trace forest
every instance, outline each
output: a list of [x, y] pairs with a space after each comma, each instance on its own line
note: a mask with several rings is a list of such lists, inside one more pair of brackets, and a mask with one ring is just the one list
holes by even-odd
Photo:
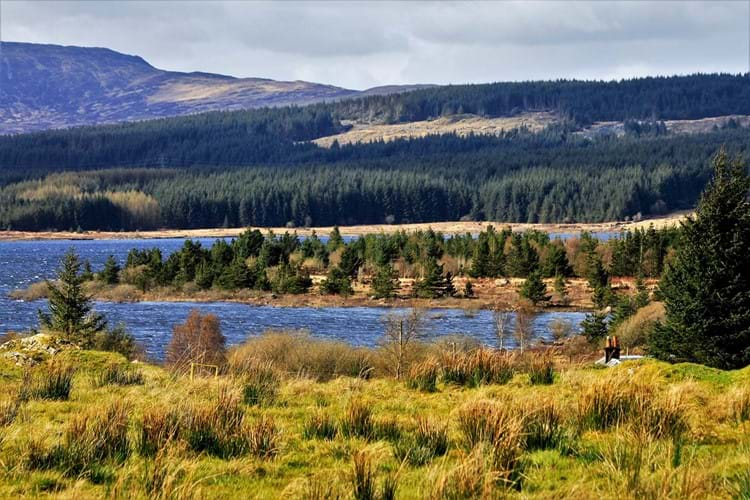
[[[0, 137], [0, 228], [23, 230], [125, 230], [233, 226], [294, 226], [424, 222], [465, 219], [516, 222], [592, 222], [661, 214], [693, 207], [708, 178], [709, 160], [723, 145], [731, 154], [747, 152], [747, 130], [734, 126], [694, 135], [670, 135], [661, 120], [749, 113], [746, 77], [716, 74], [601, 82], [554, 81], [436, 87], [405, 93], [306, 106], [201, 114], [185, 117]], [[537, 109], [554, 110], [565, 119], [536, 134], [520, 128], [494, 136], [437, 136], [322, 148], [308, 141], [347, 130], [351, 121], [394, 122], [471, 112], [488, 116], [505, 115]], [[588, 139], [575, 132], [591, 120], [625, 120], [625, 136]]]
[[551, 130], [541, 134], [515, 133], [503, 138], [442, 136], [336, 148], [315, 153], [328, 157], [315, 162], [248, 167], [126, 168], [49, 174], [43, 178], [10, 183], [0, 190], [0, 228], [21, 230], [139, 230], [169, 228], [342, 225], [380, 223], [427, 222], [464, 219], [515, 222], [592, 222], [661, 214], [693, 207], [708, 177], [711, 156], [723, 146], [731, 153], [746, 153], [748, 144], [746, 129], [728, 129], [700, 135], [611, 138], [594, 142]]

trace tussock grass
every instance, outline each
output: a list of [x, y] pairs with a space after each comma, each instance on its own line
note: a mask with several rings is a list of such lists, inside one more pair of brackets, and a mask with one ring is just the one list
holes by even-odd
[[332, 440], [336, 437], [338, 430], [335, 420], [327, 413], [319, 411], [307, 416], [303, 424], [302, 434], [305, 439], [315, 439]]
[[464, 386], [473, 387], [490, 384], [505, 384], [512, 379], [516, 371], [515, 356], [508, 353], [481, 348], [471, 352], [462, 352], [444, 355], [442, 362], [442, 380], [447, 383]]
[[529, 375], [531, 385], [549, 385], [554, 383], [555, 367], [554, 360], [550, 351], [546, 351], [541, 354], [526, 355], [524, 361], [526, 371]]
[[729, 419], [739, 423], [745, 422], [750, 420], [750, 386], [743, 386], [733, 390], [728, 394], [727, 409]]
[[431, 359], [423, 362], [414, 364], [410, 369], [407, 375], [406, 383], [409, 388], [419, 390], [425, 392], [435, 392], [437, 389], [437, 383], [440, 372], [440, 366], [436, 360]]
[[161, 407], [154, 407], [147, 410], [143, 415], [136, 427], [137, 433], [136, 449], [141, 455], [151, 457], [156, 455], [179, 436], [180, 426], [180, 416], [175, 410]]
[[373, 436], [374, 426], [371, 408], [366, 403], [359, 399], [352, 399], [348, 404], [342, 417], [339, 426], [342, 433], [345, 437], [358, 437], [368, 439]]
[[75, 370], [73, 366], [55, 361], [40, 365], [31, 371], [25, 373], [24, 379], [21, 391], [21, 398], [24, 400], [36, 399], [49, 400], [68, 400], [72, 389]]
[[103, 369], [97, 372], [93, 376], [93, 383], [95, 387], [103, 387], [107, 385], [119, 385], [123, 386], [132, 385], [139, 385], [144, 383], [144, 379], [142, 371], [130, 365], [116, 364], [110, 364]]
[[400, 439], [394, 443], [394, 456], [401, 462], [407, 461], [413, 465], [420, 466], [430, 462], [437, 457], [445, 455], [448, 450], [449, 446], [448, 428], [447, 423], [434, 421], [425, 417], [418, 417], [416, 428], [413, 434], [409, 434], [405, 439]]
[[280, 383], [280, 378], [278, 374], [269, 363], [250, 366], [243, 370], [243, 382], [242, 389], [244, 402], [249, 405], [269, 405], [273, 403], [276, 397]]

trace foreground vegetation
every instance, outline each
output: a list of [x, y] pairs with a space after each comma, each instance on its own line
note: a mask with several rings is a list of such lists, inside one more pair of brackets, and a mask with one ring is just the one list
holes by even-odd
[[[492, 498], [504, 495], [519, 497], [621, 498], [626, 497], [743, 498], [750, 493], [747, 422], [750, 417], [750, 371], [723, 372], [690, 364], [672, 365], [654, 361], [631, 362], [610, 370], [572, 364], [541, 354], [523, 358], [484, 351], [459, 352], [438, 346], [426, 347], [435, 357], [429, 362], [415, 363], [402, 381], [376, 369], [353, 376], [339, 375], [367, 359], [376, 367], [390, 362], [379, 354], [318, 342], [288, 351], [280, 338], [264, 338], [232, 351], [224, 374], [191, 379], [183, 373], [143, 364], [133, 365], [111, 353], [70, 350], [24, 375], [19, 368], [0, 364], [0, 497], [29, 496], [143, 498], [276, 498]], [[278, 357], [271, 364], [268, 352]]]

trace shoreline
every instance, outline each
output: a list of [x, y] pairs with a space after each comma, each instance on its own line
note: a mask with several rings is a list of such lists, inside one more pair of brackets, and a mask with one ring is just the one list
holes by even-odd
[[[480, 233], [490, 226], [498, 230], [509, 227], [514, 231], [536, 230], [548, 233], [615, 232], [653, 227], [657, 229], [676, 225], [693, 211], [681, 211], [666, 216], [645, 219], [638, 221], [616, 221], [596, 223], [510, 223], [487, 221], [454, 221], [405, 224], [383, 224], [339, 226], [340, 233], [344, 236], [359, 236], [371, 234], [392, 233], [400, 231], [413, 232], [430, 229], [447, 234]], [[334, 226], [325, 226], [305, 228], [267, 227], [250, 226], [237, 228], [175, 229], [169, 229], [149, 231], [95, 231], [75, 232], [63, 231], [59, 232], [51, 231], [36, 232], [30, 231], [0, 231], [0, 242], [23, 241], [48, 241], [59, 240], [66, 241], [156, 239], [191, 238], [220, 238], [235, 237], [248, 229], [257, 229], [263, 232], [270, 230], [277, 234], [292, 232], [300, 236], [309, 236], [314, 232], [319, 236], [327, 236], [332, 230]]]

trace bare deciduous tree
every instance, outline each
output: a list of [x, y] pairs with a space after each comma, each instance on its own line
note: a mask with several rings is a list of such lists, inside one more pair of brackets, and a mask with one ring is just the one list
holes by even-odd
[[402, 314], [390, 314], [385, 317], [385, 331], [381, 343], [388, 357], [392, 363], [392, 368], [396, 379], [400, 379], [403, 375], [407, 367], [413, 346], [417, 340], [423, 336], [423, 322], [424, 314], [421, 310], [414, 308], [407, 312]]
[[493, 311], [493, 322], [494, 332], [498, 342], [498, 346], [500, 350], [506, 349], [505, 348], [506, 339], [510, 337], [512, 330], [512, 316], [511, 311], [498, 308]]
[[226, 339], [221, 332], [218, 318], [212, 314], [201, 315], [199, 310], [193, 309], [184, 323], [174, 325], [172, 338], [166, 350], [166, 363], [174, 369], [183, 369], [192, 362], [216, 365], [221, 365], [225, 362], [226, 350]]
[[515, 326], [514, 337], [521, 352], [523, 352], [530, 344], [533, 338], [533, 321], [535, 313], [535, 309], [531, 303], [525, 301], [521, 301], [515, 310], [515, 316], [516, 322]]
[[549, 323], [549, 329], [554, 341], [559, 342], [571, 335], [573, 329], [572, 324], [570, 321], [558, 318]]

